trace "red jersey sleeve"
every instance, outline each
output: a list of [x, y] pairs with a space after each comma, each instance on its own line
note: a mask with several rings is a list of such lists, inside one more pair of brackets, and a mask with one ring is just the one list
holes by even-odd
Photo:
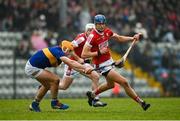
[[94, 43], [94, 34], [92, 32], [88, 37], [86, 43], [88, 46], [92, 47]]
[[86, 38], [84, 33], [82, 33], [78, 35], [72, 42], [72, 44], [75, 46], [73, 47], [78, 47], [86, 41]]
[[105, 36], [110, 37], [114, 36], [113, 35], [113, 31], [109, 28], [107, 28], [104, 30]]

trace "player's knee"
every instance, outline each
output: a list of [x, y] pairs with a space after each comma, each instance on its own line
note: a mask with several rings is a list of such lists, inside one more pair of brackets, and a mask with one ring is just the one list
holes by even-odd
[[57, 79], [53, 82], [58, 85], [60, 81], [61, 80]]
[[59, 83], [59, 79], [53, 79], [53, 82], [52, 80], [50, 84], [53, 85], [57, 85], [58, 87]]
[[43, 86], [41, 85], [37, 88], [40, 89], [44, 87], [45, 89], [49, 90], [50, 88], [50, 84], [48, 83], [43, 83]]
[[68, 89], [69, 86], [59, 86], [59, 89], [64, 90]]
[[50, 85], [48, 84], [44, 87], [49, 90], [50, 89]]

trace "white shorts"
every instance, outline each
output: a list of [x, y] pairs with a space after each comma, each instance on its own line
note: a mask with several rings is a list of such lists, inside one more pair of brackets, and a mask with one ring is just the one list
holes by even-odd
[[42, 73], [43, 69], [35, 67], [32, 66], [28, 60], [25, 66], [25, 71], [26, 75], [31, 76], [29, 77], [36, 78], [37, 77]]
[[[75, 77], [75, 75], [79, 74], [79, 72], [71, 68], [67, 65], [65, 63], [64, 70], [64, 76], [63, 74], [64, 78], [66, 76], [73, 78]], [[87, 63], [85, 63], [82, 65], [89, 66], [91, 65]]]
[[102, 63], [97, 66], [96, 64], [95, 67], [95, 68], [99, 68], [105, 66], [106, 66], [108, 67], [101, 68], [103, 69], [98, 70], [99, 74], [100, 72], [101, 74], [106, 72], [112, 69], [114, 66], [109, 66], [106, 65], [110, 65], [114, 62], [112, 58]]

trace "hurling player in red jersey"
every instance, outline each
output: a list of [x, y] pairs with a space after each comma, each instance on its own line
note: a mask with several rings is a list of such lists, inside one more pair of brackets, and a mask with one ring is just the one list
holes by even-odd
[[[92, 57], [95, 68], [102, 67], [102, 66], [109, 65], [113, 63], [113, 60], [110, 54], [109, 50], [108, 41], [111, 39], [117, 40], [119, 42], [126, 42], [133, 41], [134, 39], [138, 41], [140, 37], [140, 34], [136, 34], [132, 37], [128, 36], [123, 36], [119, 35], [116, 33], [112, 32], [112, 30], [106, 26], [106, 19], [104, 15], [100, 14], [99, 14], [95, 16], [94, 19], [95, 28], [88, 37], [85, 45], [84, 46], [81, 57], [86, 58]], [[114, 82], [115, 82], [119, 84], [124, 88], [127, 95], [133, 99], [139, 104], [141, 105], [144, 110], [147, 110], [150, 106], [150, 104], [148, 104], [138, 96], [132, 87], [131, 87], [126, 78], [121, 75], [114, 70], [112, 66], [109, 66], [104, 68], [99, 71], [106, 79], [106, 82], [100, 85], [96, 90], [90, 91], [87, 92], [88, 100], [89, 105], [91, 105], [95, 102], [93, 102], [94, 96], [99, 94], [105, 91], [114, 87]]]
[[[93, 23], [88, 23], [85, 28], [85, 32], [83, 33], [78, 34], [77, 36], [72, 42], [74, 49], [74, 55], [70, 57], [70, 59], [75, 60], [79, 61], [78, 62], [88, 66], [90, 66], [91, 65], [87, 63], [88, 59], [85, 59], [85, 60], [81, 58], [81, 56], [82, 50], [87, 38], [92, 30], [93, 28], [94, 30], [95, 26]], [[74, 76], [79, 73], [80, 72], [78, 72], [74, 70], [66, 64], [65, 65], [64, 70], [64, 74], [62, 82], [61, 80], [59, 84], [59, 89], [64, 90], [66, 90], [72, 83], [74, 79]], [[93, 72], [91, 73], [93, 74], [87, 74], [89, 75], [85, 74], [87, 75], [84, 74], [85, 76], [92, 80], [92, 89], [94, 89], [98, 88], [99, 80], [99, 74], [95, 71]], [[99, 96], [96, 96], [94, 100], [93, 106], [96, 107], [103, 107], [107, 105], [106, 103], [100, 101]]]

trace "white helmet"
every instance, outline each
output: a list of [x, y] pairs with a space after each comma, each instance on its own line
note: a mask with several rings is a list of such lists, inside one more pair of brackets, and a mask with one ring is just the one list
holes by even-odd
[[85, 30], [87, 33], [88, 29], [96, 28], [94, 27], [96, 26], [92, 23], [88, 23], [87, 25], [86, 23]]

